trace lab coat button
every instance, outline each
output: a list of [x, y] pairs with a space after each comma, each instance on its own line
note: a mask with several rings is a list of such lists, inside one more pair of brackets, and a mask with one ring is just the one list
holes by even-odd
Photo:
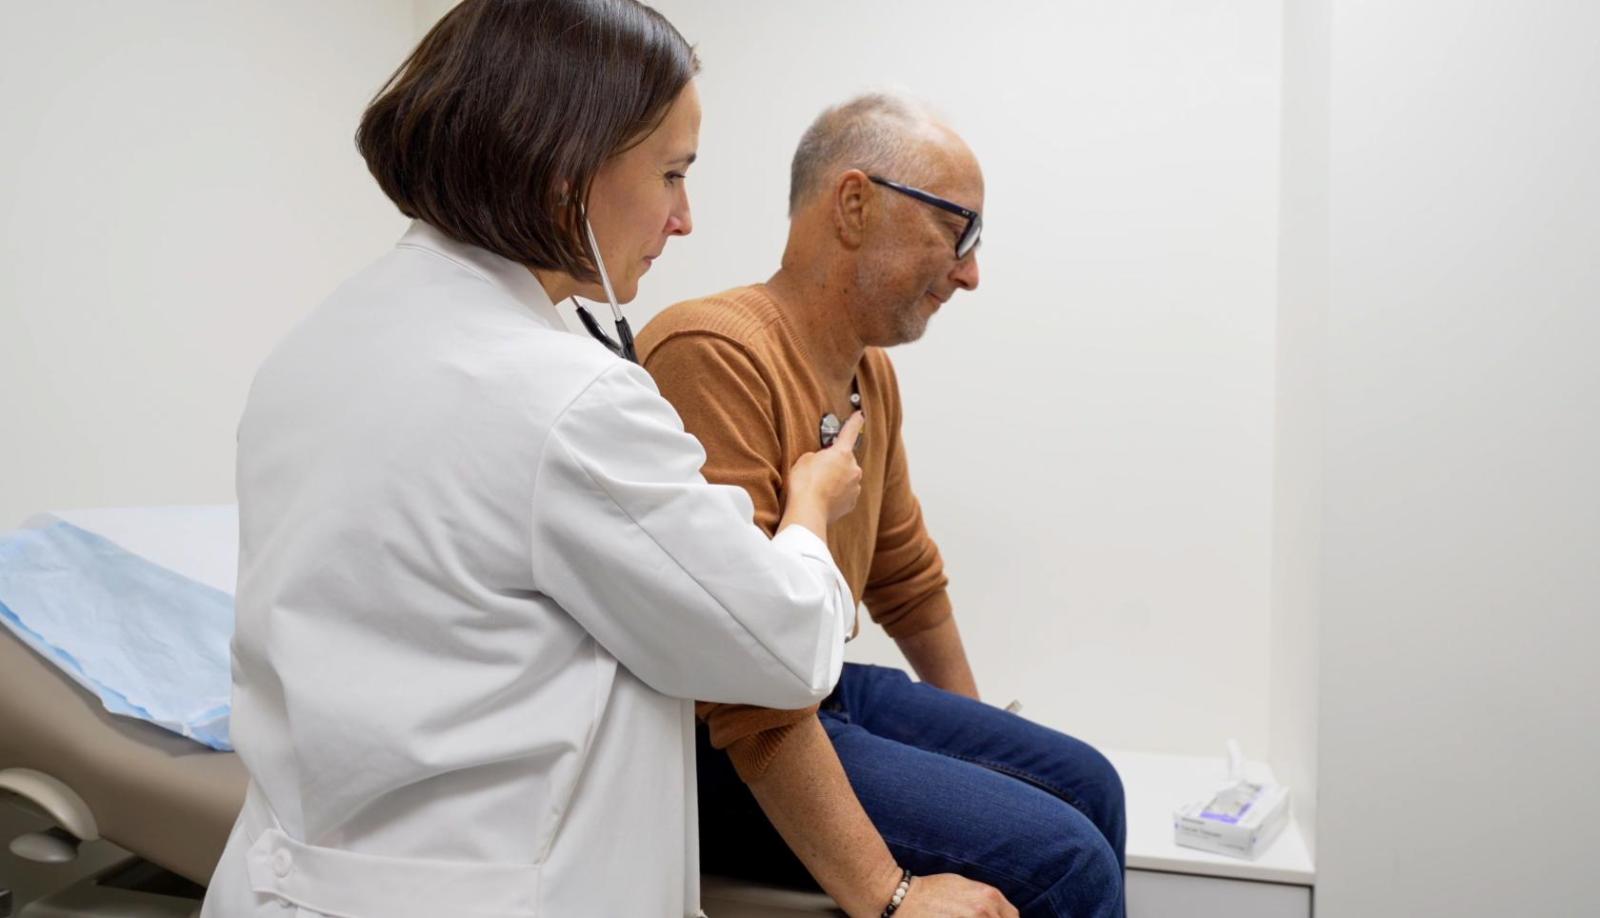
[[291, 870], [293, 861], [291, 852], [285, 849], [280, 849], [273, 853], [272, 864], [272, 868], [275, 874], [280, 878], [287, 877]]

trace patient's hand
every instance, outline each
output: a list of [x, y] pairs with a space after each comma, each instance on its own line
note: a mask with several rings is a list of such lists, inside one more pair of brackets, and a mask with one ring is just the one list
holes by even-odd
[[939, 874], [914, 879], [906, 896], [896, 914], [897, 918], [1018, 918], [1018, 910], [995, 888], [965, 878], [955, 874]]

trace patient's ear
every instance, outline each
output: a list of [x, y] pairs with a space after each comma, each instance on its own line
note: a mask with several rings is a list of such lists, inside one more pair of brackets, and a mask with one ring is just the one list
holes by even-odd
[[859, 169], [851, 169], [841, 174], [836, 184], [833, 199], [833, 213], [834, 221], [841, 243], [848, 249], [858, 249], [864, 242], [870, 210], [873, 188], [867, 175]]

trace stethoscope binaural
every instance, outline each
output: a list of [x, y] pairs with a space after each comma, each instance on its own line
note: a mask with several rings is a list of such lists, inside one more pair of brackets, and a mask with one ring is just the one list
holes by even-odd
[[587, 217], [584, 219], [587, 238], [603, 287], [614, 317], [618, 339], [614, 340], [607, 335], [590, 312], [578, 303], [575, 295], [570, 299], [580, 320], [589, 334], [614, 354], [635, 364], [639, 363], [631, 328], [622, 313], [603, 261], [597, 241]]

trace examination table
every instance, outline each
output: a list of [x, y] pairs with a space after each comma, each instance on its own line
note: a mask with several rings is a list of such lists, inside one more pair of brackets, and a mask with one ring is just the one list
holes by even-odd
[[[208, 882], [243, 801], [248, 776], [236, 754], [216, 751], [149, 723], [107, 713], [99, 699], [32, 650], [7, 628], [0, 627], [0, 797], [8, 792], [28, 800], [78, 839], [103, 838], [162, 868], [202, 886]], [[181, 507], [67, 512], [54, 516], [103, 535], [133, 552], [182, 574], [231, 591], [236, 562], [236, 525], [207, 507], [190, 516]], [[826, 896], [768, 889], [707, 877], [705, 906], [720, 918], [837, 914]], [[58, 909], [41, 902], [22, 910], [24, 917], [134, 914], [99, 905], [101, 895], [115, 903], [118, 893], [82, 892], [81, 901], [98, 903], [78, 911], [66, 895]]]

